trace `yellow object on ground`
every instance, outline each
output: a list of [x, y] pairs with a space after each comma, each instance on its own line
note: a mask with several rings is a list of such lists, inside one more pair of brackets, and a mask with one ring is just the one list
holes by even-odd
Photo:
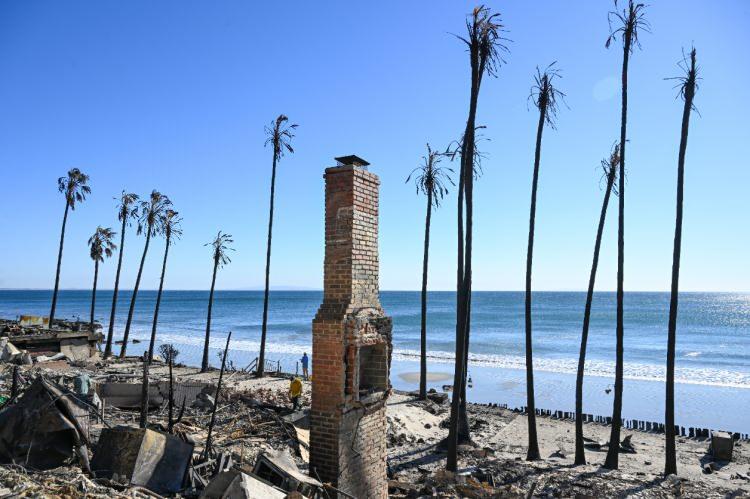
[[293, 398], [293, 397], [297, 397], [301, 396], [303, 388], [302, 382], [297, 376], [291, 380], [289, 391], [289, 396]]

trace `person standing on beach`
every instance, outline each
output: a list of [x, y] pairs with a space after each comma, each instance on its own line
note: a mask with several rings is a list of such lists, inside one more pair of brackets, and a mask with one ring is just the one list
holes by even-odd
[[309, 372], [308, 374], [309, 358], [306, 352], [304, 352], [302, 357], [300, 360], [302, 366], [303, 378], [306, 382], [308, 380]]
[[302, 393], [303, 387], [302, 380], [301, 382], [300, 378], [295, 376], [290, 383], [289, 394], [290, 399], [292, 403], [292, 407], [293, 411], [299, 410], [299, 401]]

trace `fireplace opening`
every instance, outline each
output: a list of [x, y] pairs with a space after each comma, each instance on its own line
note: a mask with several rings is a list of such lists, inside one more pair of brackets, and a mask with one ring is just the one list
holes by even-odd
[[383, 343], [369, 345], [364, 345], [360, 347], [359, 356], [359, 393], [360, 397], [376, 392], [382, 392], [387, 390], [388, 384], [387, 346]]

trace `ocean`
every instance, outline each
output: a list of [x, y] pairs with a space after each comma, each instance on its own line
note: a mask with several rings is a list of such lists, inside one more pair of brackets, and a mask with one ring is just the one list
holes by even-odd
[[[750, 306], [750, 293], [681, 293], [677, 343], [677, 424], [750, 432]], [[472, 299], [472, 330], [470, 354], [470, 401], [504, 403], [512, 407], [525, 405], [524, 292], [476, 292]], [[533, 294], [534, 352], [537, 407], [571, 412], [574, 407], [574, 386], [585, 297], [584, 292], [538, 292]], [[662, 422], [669, 294], [630, 292], [625, 294], [625, 380], [623, 417]], [[279, 363], [283, 369], [295, 371], [300, 355], [311, 350], [311, 322], [323, 297], [320, 291], [272, 291], [270, 299], [267, 358]], [[217, 291], [212, 316], [211, 362], [216, 365], [228, 331], [233, 333], [229, 359], [239, 368], [249, 364], [258, 354], [263, 298], [262, 291]], [[615, 293], [598, 292], [594, 299], [587, 356], [584, 411], [605, 416], [611, 413], [615, 339]], [[200, 362], [205, 331], [208, 291], [164, 291], [158, 326], [158, 343], [173, 343], [180, 352], [179, 361], [193, 366]], [[411, 374], [419, 370], [420, 292], [383, 291], [380, 298], [386, 313], [393, 318], [393, 363], [391, 379], [395, 388], [415, 389]], [[429, 370], [436, 376], [430, 385], [439, 389], [452, 381], [455, 322], [455, 292], [430, 292], [428, 296], [428, 334]], [[50, 290], [0, 290], [0, 318], [14, 318], [21, 314], [49, 314]], [[128, 346], [129, 354], [138, 354], [148, 348], [156, 291], [139, 291], [131, 337], [142, 342]], [[62, 290], [59, 295], [57, 317], [88, 319], [91, 291]], [[112, 293], [108, 290], [98, 292], [95, 318], [107, 329]], [[114, 337], [121, 338], [127, 314], [131, 291], [120, 292]]]

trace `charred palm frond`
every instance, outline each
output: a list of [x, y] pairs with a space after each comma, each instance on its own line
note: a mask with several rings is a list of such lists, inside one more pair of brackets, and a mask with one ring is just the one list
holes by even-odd
[[170, 208], [172, 204], [167, 196], [153, 189], [148, 201], [141, 201], [137, 232], [139, 235], [148, 231], [152, 237], [164, 233], [163, 222], [166, 210]]
[[89, 176], [80, 171], [77, 167], [68, 171], [67, 176], [58, 178], [58, 190], [65, 195], [66, 200], [69, 207], [74, 211], [76, 203], [84, 202], [87, 195], [91, 193], [91, 189], [88, 184]]
[[605, 43], [605, 47], [609, 48], [611, 43], [618, 38], [622, 39], [623, 45], [629, 44], [628, 50], [632, 53], [634, 46], [641, 48], [639, 37], [639, 32], [643, 31], [650, 34], [650, 24], [645, 17], [645, 11], [646, 5], [641, 3], [636, 4], [632, 0], [628, 0], [628, 6], [619, 10], [618, 1], [615, 0], [615, 10], [608, 12], [608, 18], [610, 33]]
[[506, 63], [502, 54], [510, 52], [504, 43], [511, 41], [501, 35], [506, 32], [499, 13], [492, 13], [488, 7], [482, 5], [475, 8], [470, 16], [466, 20], [467, 37], [455, 35], [466, 44], [470, 53], [474, 57], [479, 79], [485, 73], [495, 77], [501, 65]]
[[117, 248], [116, 244], [112, 241], [116, 233], [110, 228], [104, 228], [99, 225], [93, 235], [89, 238], [88, 243], [90, 250], [90, 258], [95, 261], [103, 262], [105, 257], [109, 258]]
[[[683, 57], [677, 64], [684, 74], [680, 76], [665, 78], [665, 80], [671, 80], [676, 81], [674, 88], [678, 90], [676, 97], [686, 101], [686, 92], [690, 87], [694, 93], [699, 89], [699, 82], [703, 79], [698, 76], [700, 72], [700, 68], [696, 65], [696, 50], [693, 46], [688, 56], [683, 52]], [[691, 98], [690, 105], [690, 110], [696, 112], [700, 117], [700, 113]]]
[[265, 142], [265, 146], [272, 145], [274, 150], [274, 158], [277, 160], [284, 156], [285, 152], [293, 153], [294, 151], [290, 143], [291, 140], [294, 136], [293, 131], [299, 126], [296, 124], [288, 124], [288, 116], [281, 114], [269, 125], [265, 126], [265, 131], [267, 138]]
[[138, 205], [139, 196], [134, 193], [128, 193], [123, 189], [117, 208], [118, 214], [118, 221], [123, 222], [130, 226], [130, 219], [138, 219], [139, 209], [139, 203]]
[[236, 251], [229, 246], [234, 242], [231, 235], [219, 231], [213, 241], [212, 241], [203, 245], [213, 247], [213, 259], [216, 264], [220, 268], [232, 261], [231, 260], [228, 255], [228, 251]]
[[427, 155], [423, 157], [423, 164], [416, 168], [414, 168], [407, 178], [405, 183], [409, 183], [414, 177], [414, 182], [417, 194], [427, 195], [431, 196], [433, 207], [439, 207], [441, 201], [448, 192], [447, 184], [455, 185], [448, 172], [453, 173], [455, 172], [450, 168], [438, 166], [447, 153], [441, 152], [432, 149], [428, 142], [427, 147]]
[[607, 186], [610, 175], [613, 177], [612, 192], [616, 197], [618, 194], [617, 181], [618, 175], [618, 171], [620, 160], [620, 148], [617, 142], [613, 146], [609, 157], [601, 160], [600, 167], [602, 171], [600, 182], [600, 187], [603, 182]]
[[174, 243], [173, 239], [179, 239], [182, 234], [182, 230], [180, 226], [182, 220], [177, 211], [168, 208], [161, 217], [160, 224], [162, 231], [170, 245]]
[[553, 129], [556, 129], [556, 119], [559, 106], [559, 102], [564, 103], [565, 94], [557, 89], [554, 84], [554, 80], [561, 78], [561, 69], [555, 68], [556, 62], [552, 62], [543, 72], [537, 66], [533, 84], [527, 101], [533, 102], [534, 106], [544, 114], [544, 122]]

